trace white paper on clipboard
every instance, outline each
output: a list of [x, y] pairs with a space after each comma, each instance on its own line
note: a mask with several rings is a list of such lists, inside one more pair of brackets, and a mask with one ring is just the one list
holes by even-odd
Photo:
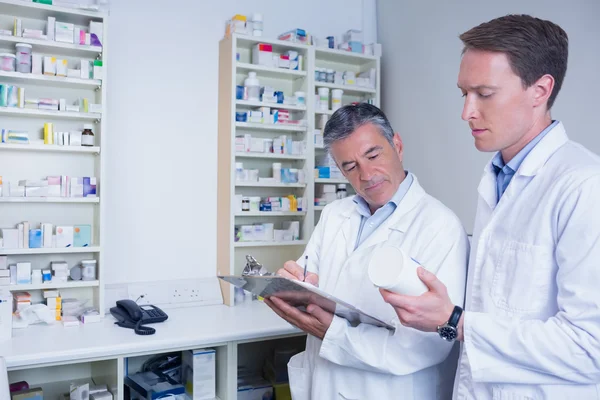
[[270, 296], [275, 296], [300, 309], [304, 310], [308, 304], [314, 304], [319, 306], [325, 310], [330, 312], [349, 321], [352, 326], [356, 326], [360, 323], [365, 323], [385, 328], [391, 331], [395, 331], [395, 327], [385, 322], [362, 311], [356, 307], [333, 296], [308, 283], [277, 276], [217, 276], [221, 279], [256, 295], [262, 297], [267, 298]]

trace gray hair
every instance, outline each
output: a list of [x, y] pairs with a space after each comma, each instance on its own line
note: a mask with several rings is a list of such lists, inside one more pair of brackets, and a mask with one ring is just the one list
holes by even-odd
[[337, 110], [327, 122], [323, 133], [325, 149], [328, 151], [333, 143], [347, 138], [357, 129], [366, 124], [372, 124], [378, 127], [381, 134], [386, 138], [390, 145], [394, 146], [393, 140], [394, 132], [389, 121], [383, 112], [377, 107], [373, 105], [365, 103], [361, 103], [354, 105], [346, 105]]

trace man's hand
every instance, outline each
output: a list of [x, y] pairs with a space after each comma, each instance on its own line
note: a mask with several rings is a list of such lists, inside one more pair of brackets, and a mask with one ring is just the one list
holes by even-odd
[[276, 313], [282, 318], [303, 331], [322, 340], [333, 320], [333, 314], [330, 313], [313, 304], [307, 306], [308, 313], [303, 312], [296, 308], [288, 304], [284, 301], [274, 296], [264, 299], [264, 302]]
[[[432, 273], [420, 266], [417, 270], [419, 277], [430, 290], [418, 297], [396, 294], [380, 288], [380, 291], [385, 301], [393, 306], [401, 323], [405, 326], [426, 332], [436, 332], [438, 327], [447, 322], [454, 309], [454, 305], [449, 297], [446, 286]], [[459, 340], [462, 339], [462, 318], [459, 327]]]
[[[284, 264], [284, 268], [278, 270], [276, 274], [283, 277], [290, 279], [304, 281], [304, 268], [299, 265], [294, 261], [288, 261]], [[313, 273], [307, 272], [306, 279], [305, 281], [314, 285], [318, 287], [319, 278], [317, 274]]]

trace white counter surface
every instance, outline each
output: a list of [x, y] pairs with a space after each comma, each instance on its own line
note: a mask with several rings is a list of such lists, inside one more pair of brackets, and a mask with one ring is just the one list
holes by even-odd
[[8, 369], [52, 364], [69, 363], [156, 352], [166, 352], [181, 349], [216, 345], [234, 341], [242, 341], [302, 333], [279, 317], [263, 303], [256, 301], [232, 307], [223, 305], [170, 309], [163, 310], [170, 316], [166, 322], [149, 325], [157, 329], [154, 335], [144, 336], [136, 335], [133, 330], [114, 326], [115, 319], [110, 315], [105, 316], [103, 321], [75, 327], [65, 327], [59, 322], [51, 326], [36, 325], [23, 329], [14, 329], [12, 340], [0, 343], [0, 356], [5, 357]]

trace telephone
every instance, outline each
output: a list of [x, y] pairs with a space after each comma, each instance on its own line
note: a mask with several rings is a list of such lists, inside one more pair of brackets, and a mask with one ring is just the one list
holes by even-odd
[[127, 299], [117, 301], [116, 306], [110, 309], [111, 314], [117, 319], [116, 325], [126, 328], [133, 329], [137, 335], [150, 335], [155, 333], [155, 329], [147, 326], [142, 326], [142, 324], [148, 324], [162, 322], [168, 319], [168, 315], [158, 307], [151, 305], [144, 305], [140, 306], [132, 300]]

